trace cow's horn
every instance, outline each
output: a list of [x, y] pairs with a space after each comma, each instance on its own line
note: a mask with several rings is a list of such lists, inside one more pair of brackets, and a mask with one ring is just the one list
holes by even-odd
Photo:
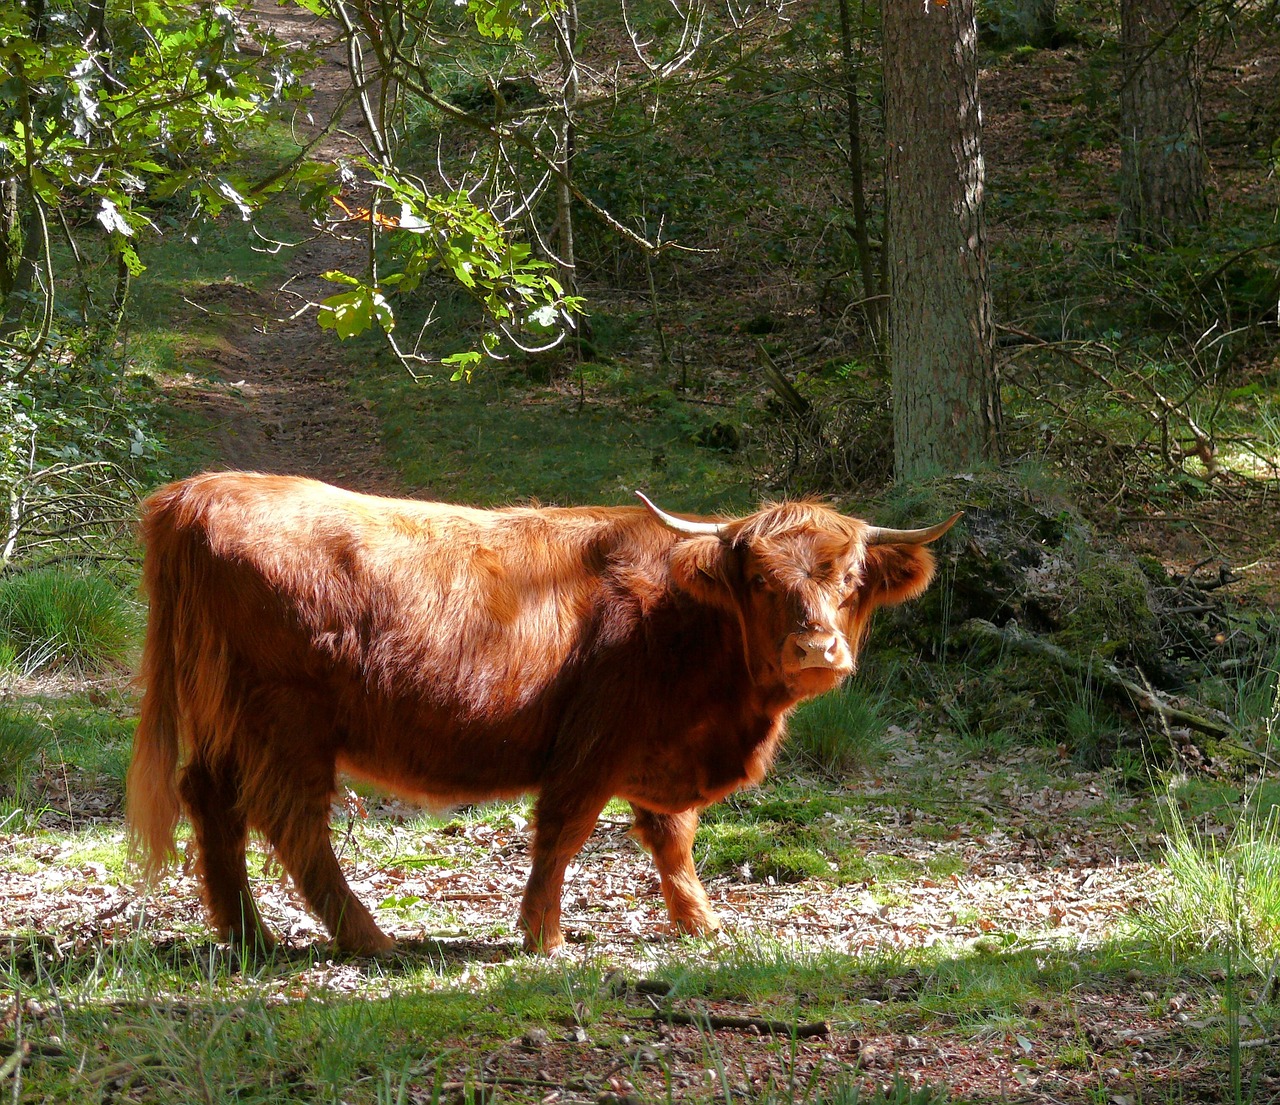
[[699, 522], [678, 518], [660, 509], [645, 495], [637, 489], [635, 493], [656, 517], [669, 527], [681, 533], [692, 535], [721, 535], [726, 527], [727, 523]]
[[931, 527], [919, 529], [893, 529], [872, 526], [868, 528], [866, 543], [870, 545], [895, 543], [908, 544], [925, 544], [933, 542], [947, 532], [964, 513], [958, 512], [949, 519]]

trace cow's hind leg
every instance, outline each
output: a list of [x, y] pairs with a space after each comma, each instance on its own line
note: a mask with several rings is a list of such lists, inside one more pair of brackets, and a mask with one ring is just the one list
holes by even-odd
[[692, 846], [698, 823], [698, 810], [689, 810], [676, 814], [657, 813], [632, 803], [635, 818], [633, 832], [651, 853], [660, 877], [661, 887], [672, 923], [680, 931], [692, 934], [701, 934], [718, 929], [720, 924], [697, 874], [692, 857]]
[[608, 794], [574, 793], [566, 787], [566, 791], [553, 794], [544, 791], [536, 805], [532, 866], [521, 909], [520, 920], [526, 951], [553, 954], [563, 946], [564, 940], [561, 925], [561, 900], [565, 869], [589, 837], [608, 798]]
[[271, 775], [277, 780], [272, 799], [261, 798], [254, 804], [254, 825], [262, 830], [304, 901], [327, 928], [342, 952], [354, 955], [375, 955], [389, 950], [395, 942], [379, 929], [368, 909], [352, 893], [333, 851], [329, 818], [334, 779], [332, 763], [322, 770], [318, 763], [298, 760], [290, 770], [279, 766]]
[[197, 873], [212, 923], [224, 939], [250, 950], [267, 951], [274, 946], [275, 940], [265, 928], [252, 897], [247, 875], [245, 856], [248, 825], [241, 805], [238, 776], [233, 766], [225, 764], [215, 768], [195, 759], [182, 770], [180, 793], [193, 826], [197, 848]]

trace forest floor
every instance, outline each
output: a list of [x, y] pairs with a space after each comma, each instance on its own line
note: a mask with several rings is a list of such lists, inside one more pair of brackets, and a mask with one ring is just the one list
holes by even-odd
[[[1127, 795], [1108, 773], [1079, 771], [1050, 751], [974, 752], [920, 731], [897, 730], [885, 763], [839, 787], [795, 777], [787, 786], [832, 795], [837, 804], [823, 815], [847, 845], [907, 873], [896, 880], [774, 882], [744, 869], [709, 879], [709, 892], [726, 925], [723, 936], [704, 941], [663, 937], [664, 911], [651, 863], [608, 814], [569, 873], [558, 1013], [521, 1025], [512, 1020], [504, 1042], [461, 1030], [406, 1070], [400, 1101], [432, 1101], [434, 1093], [544, 1102], [810, 1098], [838, 1080], [944, 1086], [961, 1101], [1114, 1104], [1232, 1100], [1224, 1049], [1224, 979], [1145, 967], [1131, 921], [1163, 892], [1154, 803]], [[522, 963], [514, 922], [527, 870], [527, 805], [434, 821], [393, 800], [347, 790], [335, 821], [351, 886], [400, 942], [387, 961], [332, 960], [320, 930], [265, 860], [255, 884], [268, 924], [285, 939], [280, 959], [251, 978], [255, 993], [270, 1005], [347, 998], [381, 1004], [412, 987], [468, 990], [498, 1004], [495, 972]], [[204, 286], [192, 309], [213, 322], [213, 336], [189, 352], [212, 370], [167, 383], [170, 400], [206, 422], [220, 466], [311, 475], [362, 491], [395, 494], [407, 489], [383, 450], [376, 413], [350, 395], [346, 354], [301, 306], [327, 295], [326, 270], [358, 267], [359, 242], [327, 232], [300, 246], [307, 274], [275, 292], [232, 280]], [[222, 953], [209, 941], [193, 879], [176, 873], [143, 899], [117, 859], [124, 843], [119, 791], [53, 764], [39, 783], [43, 837], [32, 847], [0, 832], [0, 933], [47, 934], [8, 940], [13, 961], [36, 978], [42, 961], [101, 963], [104, 947], [142, 940], [163, 955], [211, 963]], [[139, 1083], [89, 1053], [85, 1100], [146, 1100]], [[1280, 1066], [1267, 1046], [1246, 1052], [1256, 1101], [1280, 1101]], [[45, 1031], [48, 1056], [70, 1046], [52, 1011], [28, 1004], [28, 1033]], [[321, 32], [308, 18], [264, 5], [283, 37], [313, 42]], [[318, 119], [346, 81], [346, 67], [334, 59], [316, 74]], [[353, 119], [318, 154], [341, 158], [359, 145]], [[827, 1022], [808, 1037], [793, 1036], [799, 1013]], [[769, 963], [782, 964], [770, 983], [742, 980]], [[124, 701], [128, 688], [106, 681], [94, 693]], [[691, 995], [678, 990], [681, 971], [700, 979]], [[726, 983], [714, 973], [727, 963], [740, 972]], [[15, 1019], [0, 1014], [0, 1042]]]
[[[644, 1101], [675, 1097], [768, 1099], [768, 1088], [846, 1080], [944, 1086], [960, 1100], [1029, 1102], [1215, 1100], [1225, 1067], [1194, 1029], [1222, 1017], [1204, 981], [1146, 969], [1128, 920], [1162, 889], [1162, 875], [1150, 857], [1160, 835], [1135, 816], [1141, 806], [1097, 774], [1048, 769], [1030, 754], [978, 758], [938, 738], [902, 733], [879, 771], [822, 791], [833, 803], [826, 828], [890, 873], [837, 885], [815, 880], [780, 884], [744, 869], [707, 882], [726, 929], [712, 940], [672, 939], [651, 862], [627, 835], [627, 824], [607, 814], [568, 874], [564, 898], [568, 946], [556, 962], [565, 996], [546, 1014], [526, 1017], [511, 1008], [505, 1045], [464, 1031], [444, 1045], [446, 1082], [486, 1081], [518, 1100], [579, 1100], [610, 1092]], [[398, 941], [397, 953], [383, 961], [331, 959], [321, 930], [263, 855], [254, 853], [255, 891], [269, 926], [285, 939], [277, 959], [247, 980], [257, 1001], [383, 1000], [415, 987], [467, 990], [498, 1004], [494, 971], [540, 969], [521, 954], [514, 924], [527, 870], [528, 807], [520, 803], [435, 821], [398, 802], [347, 792], [335, 822], [350, 885]], [[41, 784], [44, 805], [35, 846], [6, 839], [0, 932], [51, 934], [10, 940], [10, 954], [65, 964], [80, 983], [112, 946], [127, 960], [140, 939], [157, 957], [182, 959], [196, 976], [228, 961], [209, 936], [193, 878], [174, 873], [140, 899], [132, 874], [117, 862], [123, 843], [119, 791], [56, 768]], [[1279, 1071], [1263, 1066], [1258, 1085], [1280, 1092]], [[800, 1021], [821, 1022], [809, 1037], [788, 1039]], [[433, 1080], [425, 1075], [411, 1100], [426, 1100]], [[220, 992], [211, 978], [193, 989], [212, 998]], [[816, 780], [792, 777], [789, 785], [813, 791]], [[691, 1023], [664, 1024], [659, 1010]]]

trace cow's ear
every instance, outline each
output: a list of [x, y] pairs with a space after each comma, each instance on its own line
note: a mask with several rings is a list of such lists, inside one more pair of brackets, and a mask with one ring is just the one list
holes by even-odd
[[732, 607], [734, 603], [734, 587], [736, 552], [717, 536], [704, 535], [686, 538], [673, 547], [671, 555], [671, 577], [676, 586], [701, 602], [723, 607]]
[[926, 590], [934, 574], [935, 560], [929, 549], [921, 545], [899, 544], [888, 544], [867, 547], [863, 569], [863, 583], [860, 589], [861, 602], [875, 606], [897, 604], [916, 598]]

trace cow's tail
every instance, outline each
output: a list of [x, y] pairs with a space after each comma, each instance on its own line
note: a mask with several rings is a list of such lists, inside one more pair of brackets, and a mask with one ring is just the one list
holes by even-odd
[[175, 829], [182, 809], [177, 788], [177, 771], [180, 755], [180, 718], [177, 682], [178, 595], [169, 574], [160, 567], [161, 549], [150, 547], [150, 541], [144, 565], [144, 585], [149, 595], [148, 623], [138, 681], [145, 687], [126, 785], [126, 817], [131, 855], [138, 861], [149, 880], [162, 872], [176, 856]]
[[224, 729], [219, 723], [225, 716], [226, 676], [225, 650], [198, 601], [209, 580], [208, 549], [199, 535], [199, 505], [177, 484], [154, 495], [143, 506], [142, 534], [144, 547], [143, 584], [149, 598], [149, 616], [138, 682], [145, 687], [127, 780], [126, 815], [130, 852], [150, 880], [176, 860], [175, 830], [182, 811], [177, 771], [185, 753], [205, 761], [221, 753], [200, 737]]

